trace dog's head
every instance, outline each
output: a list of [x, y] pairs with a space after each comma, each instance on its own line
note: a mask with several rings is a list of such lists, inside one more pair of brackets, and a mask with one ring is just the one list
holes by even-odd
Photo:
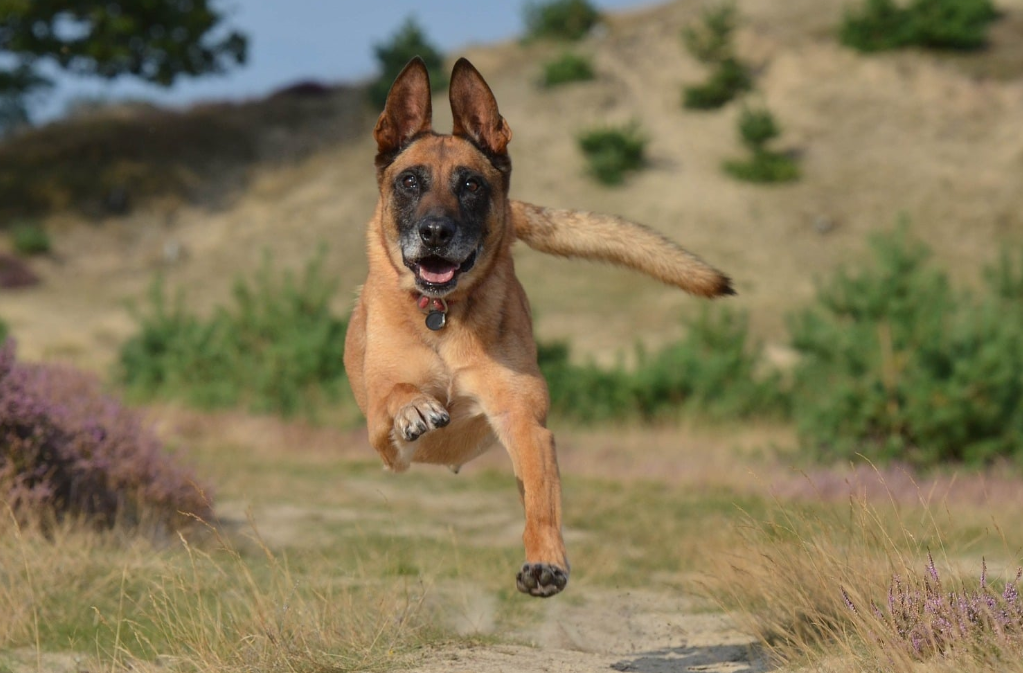
[[375, 128], [377, 179], [380, 188], [384, 242], [395, 266], [409, 269], [402, 279], [409, 289], [437, 298], [471, 286], [488, 265], [504, 239], [504, 221], [511, 166], [506, 149], [512, 131], [499, 112], [495, 98], [479, 72], [463, 57], [454, 65], [449, 94], [453, 117], [452, 135], [434, 134], [431, 125], [432, 112], [429, 77], [424, 62], [418, 57], [409, 62], [393, 83]]

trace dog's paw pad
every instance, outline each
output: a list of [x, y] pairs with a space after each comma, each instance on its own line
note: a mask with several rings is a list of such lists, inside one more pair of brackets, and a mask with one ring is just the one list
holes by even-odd
[[437, 400], [424, 395], [404, 406], [396, 415], [394, 419], [394, 428], [397, 436], [407, 442], [412, 442], [430, 430], [444, 427], [450, 423], [450, 416], [447, 411]]
[[526, 563], [522, 567], [516, 578], [517, 587], [519, 591], [537, 597], [551, 597], [564, 589], [568, 581], [568, 572], [554, 565], [542, 563]]

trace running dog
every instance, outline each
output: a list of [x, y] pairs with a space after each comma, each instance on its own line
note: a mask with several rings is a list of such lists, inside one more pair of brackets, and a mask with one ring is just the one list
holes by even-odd
[[367, 420], [369, 440], [389, 469], [402, 473], [414, 462], [446, 465], [455, 471], [499, 441], [510, 454], [525, 514], [525, 562], [517, 574], [517, 589], [532, 596], [550, 597], [566, 587], [570, 570], [562, 535], [561, 487], [554, 438], [546, 426], [549, 404], [548, 389], [539, 369], [528, 300], [515, 274], [511, 248], [516, 239], [544, 253], [606, 261], [634, 269], [701, 297], [734, 294], [729, 278], [649, 228], [613, 216], [540, 207], [509, 199], [511, 164], [507, 149], [512, 134], [491, 90], [477, 70], [464, 57], [453, 66], [449, 94], [454, 126], [450, 136], [433, 132], [430, 82], [424, 62], [416, 57], [396, 77], [374, 131], [379, 201], [367, 231], [369, 272], [356, 303], [347, 332], [344, 361], [354, 395]]

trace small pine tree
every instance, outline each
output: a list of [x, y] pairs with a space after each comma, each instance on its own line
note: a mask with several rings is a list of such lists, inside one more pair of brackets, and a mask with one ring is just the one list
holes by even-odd
[[684, 86], [683, 91], [683, 106], [689, 109], [706, 110], [720, 108], [740, 94], [750, 90], [753, 84], [749, 68], [736, 57], [733, 41], [733, 34], [738, 22], [737, 11], [733, 3], [726, 3], [704, 11], [701, 23], [687, 26], [682, 30], [682, 39], [688, 51], [699, 61], [713, 68], [707, 81], [701, 84]]
[[546, 2], [527, 2], [524, 8], [524, 20], [526, 27], [526, 39], [548, 39], [574, 41], [582, 39], [600, 20], [600, 12], [587, 0], [553, 0]]
[[369, 91], [370, 100], [374, 107], [382, 109], [393, 81], [409, 61], [416, 56], [420, 56], [426, 64], [432, 87], [437, 90], [447, 88], [448, 76], [444, 68], [444, 54], [432, 44], [414, 17], [410, 16], [396, 33], [388, 40], [374, 46], [374, 54], [380, 66], [381, 74], [370, 86]]
[[766, 145], [779, 136], [781, 131], [772, 113], [764, 107], [757, 109], [746, 106], [743, 110], [739, 120], [738, 127], [741, 141], [752, 152], [752, 157], [745, 160], [727, 160], [723, 166], [726, 172], [741, 180], [760, 183], [773, 183], [794, 181], [799, 177], [799, 169], [793, 159], [785, 154], [770, 150]]

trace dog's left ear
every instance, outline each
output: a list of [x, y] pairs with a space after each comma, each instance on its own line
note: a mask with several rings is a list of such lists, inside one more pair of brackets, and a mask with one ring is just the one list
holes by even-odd
[[509, 125], [499, 112], [496, 100], [491, 90], [480, 74], [470, 62], [464, 58], [460, 58], [455, 64], [452, 72], [449, 95], [453, 117], [453, 135], [467, 138], [486, 152], [496, 155], [504, 155], [512, 134]]

